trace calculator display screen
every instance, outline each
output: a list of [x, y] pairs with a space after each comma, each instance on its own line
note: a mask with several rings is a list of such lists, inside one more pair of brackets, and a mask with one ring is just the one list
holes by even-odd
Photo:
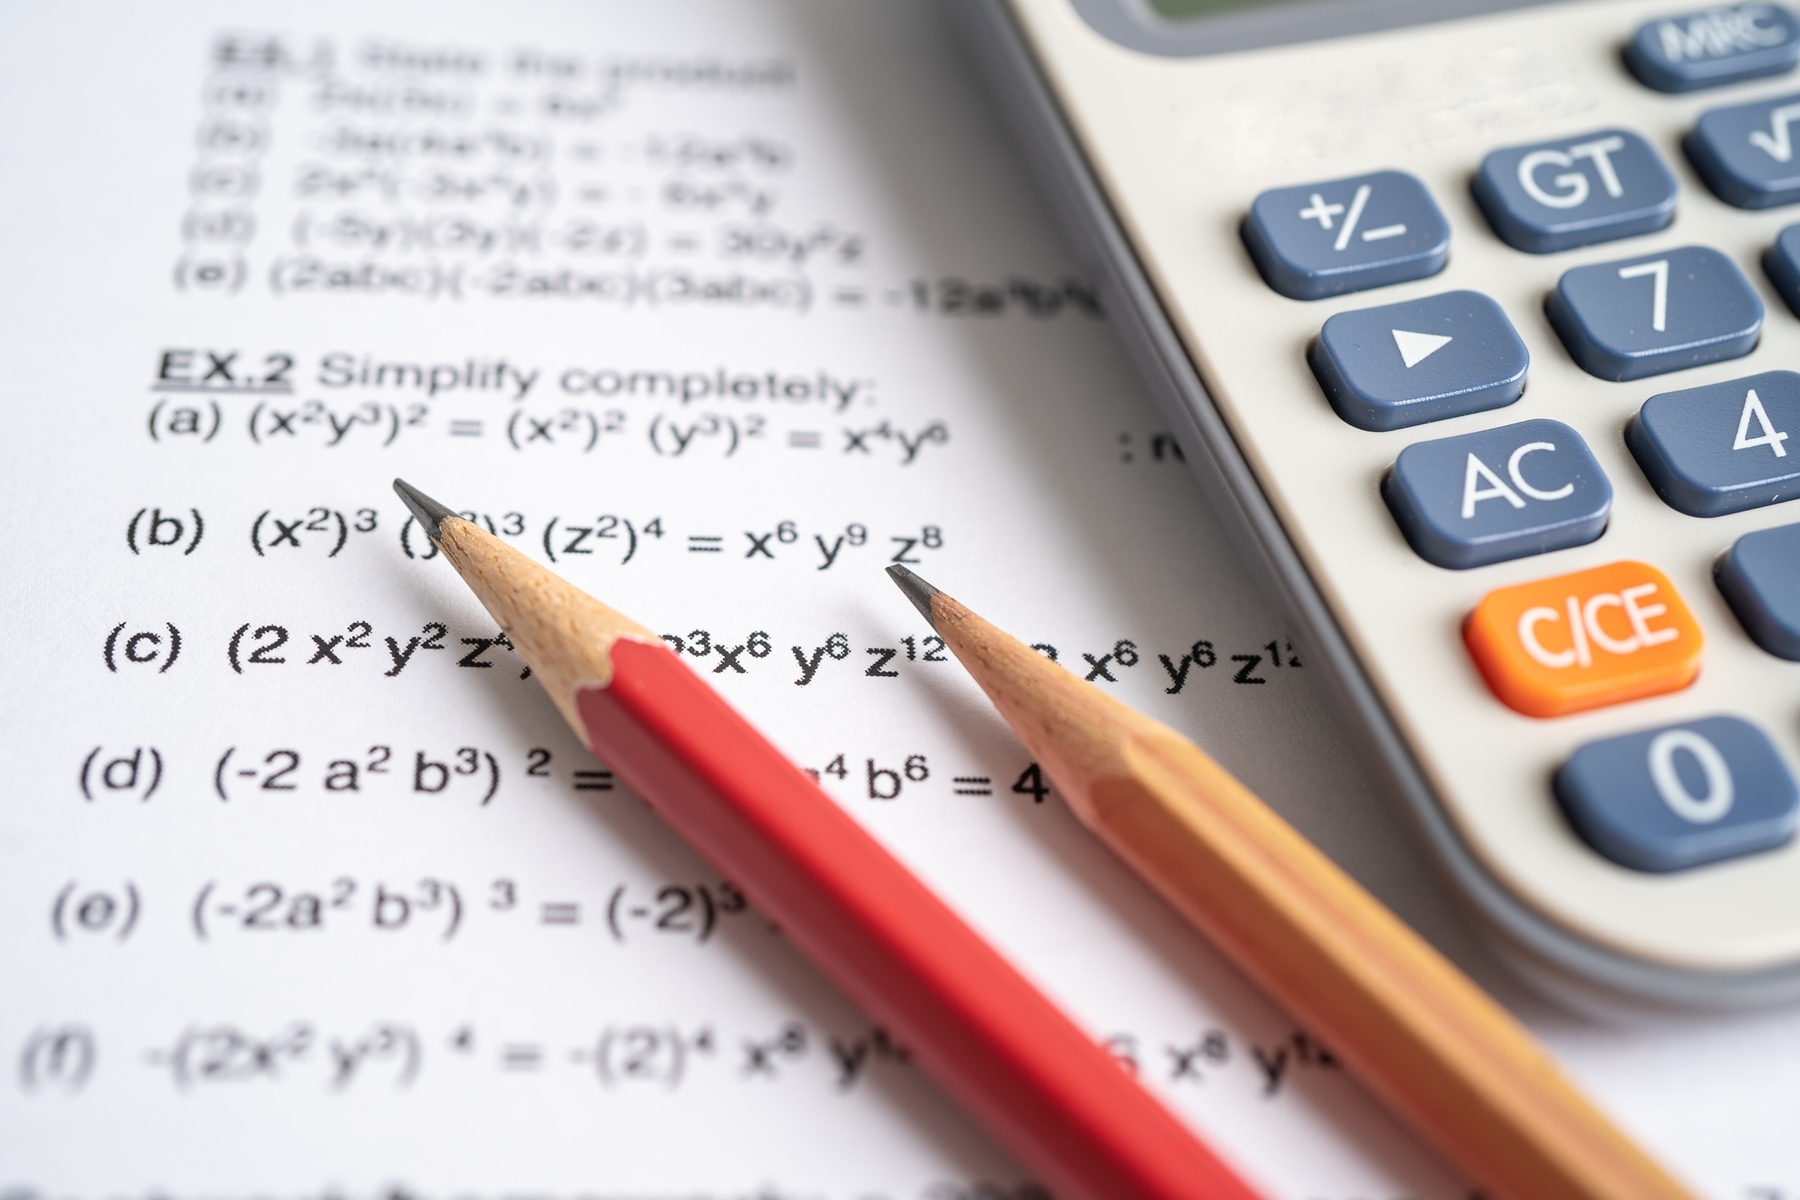
[[1292, 0], [1145, 0], [1148, 7], [1156, 16], [1169, 21], [1188, 21], [1212, 16], [1216, 14], [1244, 9], [1265, 7], [1292, 2]]
[[1556, 0], [1065, 0], [1091, 28], [1118, 44], [1157, 56], [1195, 57], [1347, 36], [1548, 3]]

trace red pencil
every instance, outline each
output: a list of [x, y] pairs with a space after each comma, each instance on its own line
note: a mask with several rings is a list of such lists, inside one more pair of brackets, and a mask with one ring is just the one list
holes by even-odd
[[1062, 1200], [1252, 1200], [1257, 1195], [1119, 1065], [646, 629], [614, 611], [397, 479], [396, 492], [503, 629], [576, 733], [651, 807], [720, 871], [864, 1012], [892, 1032], [936, 1081]]

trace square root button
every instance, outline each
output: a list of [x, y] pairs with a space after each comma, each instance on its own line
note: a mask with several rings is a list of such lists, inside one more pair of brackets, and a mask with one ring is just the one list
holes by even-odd
[[1450, 232], [1447, 222], [1422, 182], [1407, 173], [1389, 170], [1339, 180], [1270, 190], [1256, 197], [1241, 232], [1247, 248], [1269, 286], [1286, 297], [1311, 300], [1427, 277], [1442, 270], [1447, 260]]
[[1560, 422], [1540, 419], [1454, 437], [1418, 443], [1404, 449], [1383, 485], [1383, 495], [1409, 543], [1427, 561], [1446, 568], [1464, 569], [1592, 542], [1604, 532], [1612, 500], [1611, 484], [1578, 433]]
[[1678, 511], [1694, 516], [1714, 517], [1800, 497], [1800, 442], [1791, 440], [1800, 430], [1800, 374], [1790, 371], [1773, 371], [1723, 383], [1656, 395], [1645, 402], [1626, 431], [1626, 443], [1659, 496]]
[[1484, 597], [1464, 625], [1464, 642], [1491, 689], [1504, 704], [1530, 717], [1553, 717], [1679, 690], [1697, 678], [1703, 646], [1701, 629], [1666, 576], [1642, 562], [1622, 561], [1566, 575], [1498, 589]]
[[1386, 431], [1510, 405], [1522, 394], [1530, 355], [1502, 309], [1492, 299], [1472, 291], [1457, 291], [1386, 306], [1339, 313], [1327, 319], [1308, 359], [1333, 409], [1348, 423], [1365, 430]]
[[1625, 381], [1740, 357], [1755, 349], [1764, 316], [1763, 305], [1738, 267], [1721, 251], [1691, 245], [1631, 259], [1574, 268], [1565, 273], [1545, 303], [1546, 314], [1574, 360], [1589, 373], [1608, 381]]
[[1796, 122], [1800, 122], [1800, 94], [1717, 109], [1703, 113], [1682, 144], [1691, 162], [1712, 191], [1724, 202], [1745, 209], [1764, 209], [1800, 201], [1800, 156], [1796, 156]]
[[1553, 792], [1569, 821], [1592, 848], [1618, 864], [1641, 871], [1670, 872], [1777, 847], [1792, 840], [1800, 796], [1790, 772], [1766, 734], [1748, 722], [1731, 716], [1715, 716], [1582, 745], [1555, 775]]
[[1636, 133], [1614, 128], [1562, 140], [1496, 150], [1487, 156], [1472, 184], [1472, 193], [1498, 236], [1514, 248], [1531, 253], [1545, 253], [1658, 231], [1673, 220], [1677, 193], [1676, 180], [1650, 143]]

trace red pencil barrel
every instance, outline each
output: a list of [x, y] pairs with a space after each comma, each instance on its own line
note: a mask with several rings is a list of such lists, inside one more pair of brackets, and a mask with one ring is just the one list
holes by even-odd
[[1254, 1200], [1257, 1194], [965, 923], [664, 646], [621, 640], [612, 649], [616, 673], [609, 687], [581, 690], [576, 701], [593, 749], [680, 834], [739, 888], [827, 976], [869, 1015], [898, 1036], [926, 1071], [1063, 1200]]

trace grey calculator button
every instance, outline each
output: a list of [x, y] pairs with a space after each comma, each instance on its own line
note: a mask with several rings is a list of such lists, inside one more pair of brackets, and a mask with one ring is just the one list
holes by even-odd
[[1503, 311], [1492, 299], [1472, 291], [1456, 291], [1402, 303], [1335, 314], [1327, 320], [1309, 353], [1310, 363], [1333, 409], [1347, 422], [1364, 430], [1385, 431], [1509, 405], [1521, 396], [1530, 355]]
[[1686, 390], [1656, 395], [1646, 401], [1626, 431], [1626, 443], [1656, 491], [1672, 508], [1692, 516], [1713, 517], [1800, 497], [1800, 441], [1791, 435], [1800, 434], [1800, 374], [1783, 370]]
[[1625, 50], [1625, 62], [1643, 84], [1663, 92], [1680, 93], [1784, 73], [1792, 69], [1800, 55], [1800, 22], [1785, 8], [1769, 3], [1745, 3], [1694, 11], [1651, 20], [1641, 25]]
[[1739, 539], [1718, 565], [1715, 574], [1718, 587], [1749, 636], [1765, 651], [1789, 661], [1800, 661], [1800, 523], [1749, 533]]
[[1465, 569], [1589, 543], [1605, 530], [1613, 494], [1610, 483], [1578, 432], [1558, 421], [1538, 419], [1479, 432], [1415, 444], [1403, 450], [1383, 485], [1383, 495], [1409, 543], [1426, 560], [1441, 567]]
[[1725, 202], [1744, 209], [1760, 209], [1800, 202], [1800, 128], [1800, 94], [1711, 110], [1702, 115], [1683, 143], [1690, 160], [1712, 191]]
[[1396, 171], [1382, 171], [1345, 179], [1265, 191], [1255, 199], [1241, 232], [1247, 247], [1268, 285], [1285, 297], [1310, 300], [1427, 277], [1442, 270], [1447, 260], [1450, 233], [1448, 224], [1424, 185], [1412, 175]]
[[1473, 195], [1499, 237], [1513, 247], [1531, 253], [1545, 253], [1661, 230], [1673, 220], [1677, 191], [1676, 180], [1650, 143], [1636, 133], [1612, 128], [1554, 141], [1497, 150], [1487, 156], [1472, 184]]
[[1764, 315], [1762, 304], [1737, 266], [1719, 250], [1689, 246], [1631, 259], [1575, 268], [1565, 273], [1546, 302], [1546, 313], [1573, 358], [1585, 370], [1599, 378], [1616, 381], [1630, 380], [1743, 356], [1755, 348]]
[[1782, 230], [1773, 244], [1763, 257], [1762, 263], [1766, 274], [1782, 299], [1793, 312], [1800, 316], [1800, 225], [1790, 225]]
[[1602, 855], [1628, 868], [1660, 872], [1681, 870], [1782, 845], [1793, 837], [1800, 793], [1774, 746], [1759, 729], [1738, 717], [1716, 716], [1588, 743], [1577, 750], [1554, 777], [1554, 792], [1563, 810], [1583, 839]]

